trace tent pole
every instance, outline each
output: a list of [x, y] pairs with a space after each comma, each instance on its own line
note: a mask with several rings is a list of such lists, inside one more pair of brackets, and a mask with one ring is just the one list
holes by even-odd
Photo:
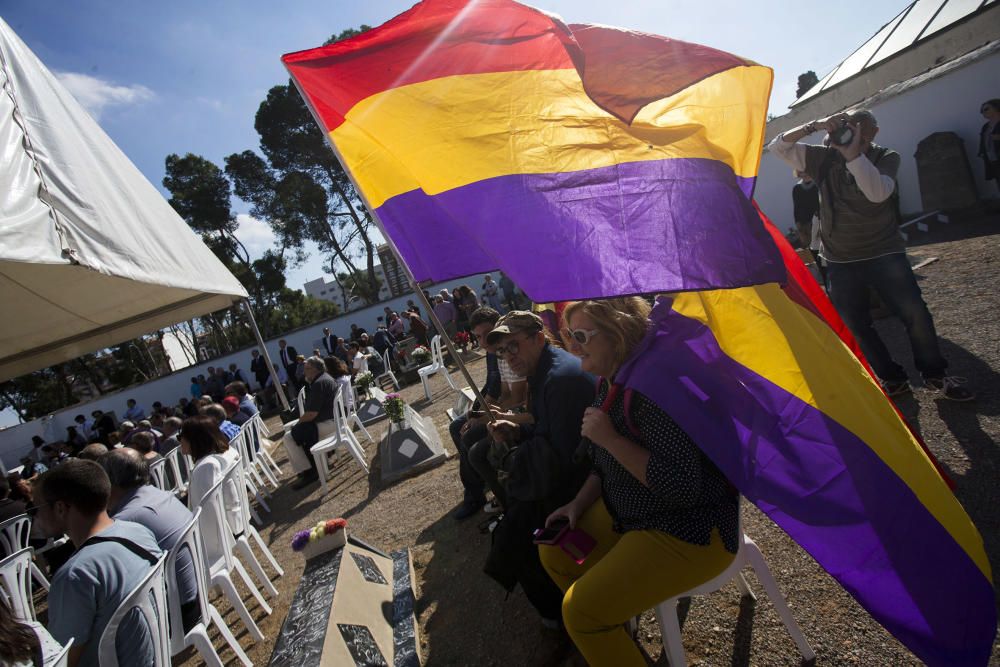
[[243, 299], [243, 306], [249, 318], [258, 346], [262, 353], [278, 398], [285, 411], [289, 410], [290, 406], [277, 374], [273, 365], [267, 349], [256, 322], [248, 299]]
[[[328, 143], [365, 206], [370, 213], [376, 225], [397, 259], [405, 274], [408, 282], [419, 300], [424, 304], [432, 323], [441, 335], [450, 354], [491, 422], [496, 420], [496, 416], [474, 381], [450, 338], [446, 334], [443, 326], [437, 317], [423, 291], [392, 239], [386, 232], [385, 226], [380, 219], [376, 210], [358, 185], [346, 162], [330, 136], [325, 131]], [[293, 75], [291, 79], [294, 83], [303, 101], [309, 109], [318, 127], [323, 130], [325, 126], [320, 119], [310, 99], [301, 88]]]

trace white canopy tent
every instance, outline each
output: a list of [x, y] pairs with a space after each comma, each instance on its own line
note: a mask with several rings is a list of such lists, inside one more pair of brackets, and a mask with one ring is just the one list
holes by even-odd
[[73, 97], [0, 18], [0, 319], [0, 381], [97, 350], [197, 315], [224, 308], [248, 296], [246, 291]]

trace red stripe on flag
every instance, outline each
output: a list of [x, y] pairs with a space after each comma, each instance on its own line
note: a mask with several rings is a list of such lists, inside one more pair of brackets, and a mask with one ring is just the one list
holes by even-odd
[[312, 104], [329, 132], [339, 126], [350, 109], [361, 100], [380, 92], [409, 84], [455, 75], [534, 70], [571, 69], [575, 66], [568, 50], [576, 48], [567, 26], [549, 16], [529, 7], [505, 0], [480, 0], [476, 2], [438, 0], [423, 2], [380, 26], [349, 39], [325, 46], [284, 55], [282, 60]]

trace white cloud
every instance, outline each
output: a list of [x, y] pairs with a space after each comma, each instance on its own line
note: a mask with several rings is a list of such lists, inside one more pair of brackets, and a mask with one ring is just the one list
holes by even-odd
[[235, 235], [244, 245], [252, 258], [259, 258], [265, 251], [274, 247], [276, 243], [276, 237], [268, 224], [247, 214], [237, 214], [238, 228]]
[[140, 84], [126, 85], [118, 85], [106, 80], [86, 74], [71, 72], [55, 72], [56, 77], [87, 110], [95, 119], [99, 119], [105, 108], [111, 106], [123, 106], [139, 104], [154, 99], [155, 95], [152, 90]]

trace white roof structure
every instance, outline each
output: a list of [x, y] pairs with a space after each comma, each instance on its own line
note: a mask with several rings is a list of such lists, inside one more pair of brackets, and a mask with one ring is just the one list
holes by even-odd
[[811, 88], [789, 106], [793, 109], [814, 97], [906, 50], [912, 46], [994, 4], [1000, 0], [916, 0], [880, 29], [875, 34]]
[[224, 309], [248, 293], [63, 86], [0, 18], [0, 319], [0, 381], [100, 349], [206, 312]]

